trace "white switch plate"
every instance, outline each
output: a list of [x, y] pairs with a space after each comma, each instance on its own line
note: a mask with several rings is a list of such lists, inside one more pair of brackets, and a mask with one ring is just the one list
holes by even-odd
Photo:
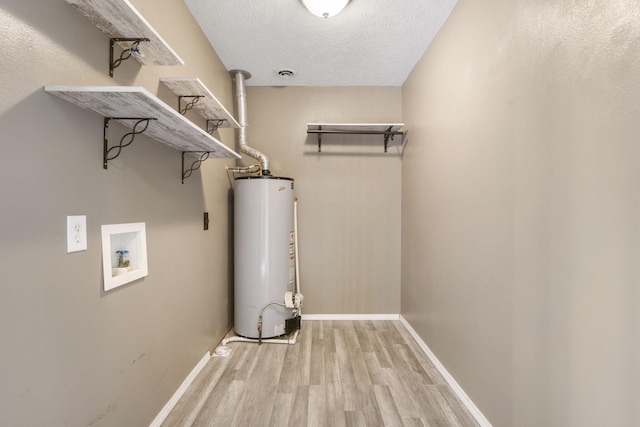
[[87, 250], [86, 216], [87, 215], [80, 215], [78, 216], [67, 216], [67, 253], [83, 251]]

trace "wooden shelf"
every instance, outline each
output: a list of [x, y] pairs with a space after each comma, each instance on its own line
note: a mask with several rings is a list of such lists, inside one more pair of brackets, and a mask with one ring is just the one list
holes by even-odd
[[[192, 106], [199, 114], [207, 120], [216, 121], [221, 121], [217, 127], [230, 128], [239, 128], [240, 125], [232, 115], [196, 76], [191, 78], [161, 78], [160, 81], [179, 97], [191, 98], [193, 101], [197, 96], [197, 100]], [[178, 110], [183, 109], [180, 105]]]
[[401, 140], [404, 133], [404, 123], [307, 123], [307, 134], [318, 134], [318, 152], [321, 152], [321, 143], [323, 134], [345, 134], [376, 135], [383, 135], [384, 151], [386, 154], [389, 141], [394, 139], [395, 135], [399, 135]]
[[234, 158], [239, 159], [240, 155], [229, 148], [187, 119], [142, 87], [118, 86], [46, 86], [44, 90], [80, 107], [94, 112], [106, 118], [111, 118], [129, 128], [133, 128], [133, 120], [121, 120], [125, 118], [150, 118], [155, 120], [150, 121], [147, 129], [144, 133], [180, 151], [211, 152], [209, 157], [222, 158]]
[[[134, 7], [128, 0], [64, 0], [85, 16], [98, 28], [112, 39], [125, 38], [145, 38], [150, 40], [141, 42], [139, 47], [144, 56], [131, 55], [142, 65], [184, 65], [183, 61], [177, 54]], [[131, 48], [131, 42], [115, 42], [124, 50]]]
[[399, 132], [404, 127], [404, 123], [308, 123], [308, 130], [312, 133], [331, 133], [354, 134], [383, 134], [391, 132]]

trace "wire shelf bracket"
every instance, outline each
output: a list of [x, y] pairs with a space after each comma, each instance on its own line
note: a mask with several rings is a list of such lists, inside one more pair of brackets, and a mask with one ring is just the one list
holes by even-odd
[[[118, 157], [121, 153], [122, 149], [132, 144], [136, 136], [145, 132], [149, 126], [151, 120], [158, 120], [154, 118], [150, 118], [106, 117], [104, 119], [103, 148], [103, 168], [108, 169], [108, 162]], [[131, 132], [127, 133], [121, 138], [119, 143], [110, 147], [109, 146], [109, 137], [108, 133], [109, 129], [110, 120], [127, 120], [136, 121], [132, 128]]]
[[[211, 151], [182, 151], [182, 185], [186, 179], [191, 176], [193, 172], [199, 169], [202, 163], [209, 158]], [[188, 168], [185, 165], [185, 155], [190, 153], [200, 153], [200, 156], [194, 161], [192, 163]]]
[[[110, 38], [110, 42], [109, 65], [110, 63], [109, 73], [110, 77], [113, 77], [114, 70], [124, 61], [134, 56], [144, 56], [139, 47], [140, 42], [148, 42], [151, 40], [147, 38]], [[117, 42], [132, 42], [132, 45], [128, 49], [124, 49], [119, 58], [114, 60], [114, 47]]]
[[211, 135], [220, 127], [224, 125], [226, 121], [225, 119], [207, 119], [206, 122], [206, 132], [210, 134]]
[[[185, 115], [187, 111], [191, 110], [200, 99], [204, 97], [203, 95], [184, 95], [182, 96], [178, 96], [178, 111], [181, 115]], [[183, 105], [183, 99], [185, 99], [184, 104], [184, 108]]]

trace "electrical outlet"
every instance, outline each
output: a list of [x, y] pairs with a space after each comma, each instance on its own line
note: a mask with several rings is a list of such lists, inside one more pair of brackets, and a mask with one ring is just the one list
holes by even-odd
[[86, 216], [87, 215], [81, 215], [79, 216], [67, 216], [67, 253], [83, 251], [87, 250]]

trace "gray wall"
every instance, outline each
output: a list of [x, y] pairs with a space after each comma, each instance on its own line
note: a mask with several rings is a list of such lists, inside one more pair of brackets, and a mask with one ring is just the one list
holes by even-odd
[[[62, 0], [4, 0], [0, 6], [0, 130], [0, 261], [0, 426], [148, 425], [198, 361], [221, 339], [231, 325], [229, 257], [229, 186], [224, 167], [234, 161], [210, 160], [181, 186], [180, 179], [180, 153], [148, 137], [138, 137], [106, 171], [102, 169], [102, 118], [43, 92], [44, 85], [141, 85], [173, 106], [177, 98], [157, 85], [159, 77], [198, 76], [229, 109], [233, 109], [233, 92], [230, 78], [181, 0], [133, 0], [134, 5], [187, 63], [184, 67], [142, 67], [130, 60], [115, 71], [115, 79], [108, 78], [108, 38]], [[100, 224], [146, 221], [149, 262], [149, 277], [106, 293], [102, 291]], [[88, 251], [66, 255], [66, 215], [87, 215]], [[210, 231], [202, 231], [202, 212], [210, 212]], [[223, 132], [220, 136], [227, 145], [234, 147], [234, 132]], [[126, 130], [117, 125], [111, 127], [112, 139], [121, 136]], [[196, 115], [190, 117], [200, 125], [204, 122]]]
[[460, 0], [436, 39], [403, 87], [403, 111], [411, 135], [402, 166], [402, 313], [495, 426], [638, 426], [640, 295], [639, 291], [640, 145], [640, 6], [636, 0], [578, 2], [555, 1]]
[[317, 136], [306, 134], [306, 123], [311, 122], [401, 122], [401, 87], [344, 87], [322, 88], [296, 87], [282, 88], [248, 87], [248, 104], [249, 140], [251, 145], [265, 152], [272, 158], [272, 173], [295, 178], [299, 209], [300, 268], [302, 291], [305, 297], [304, 314], [363, 314], [400, 313], [400, 206], [401, 160], [397, 147], [390, 148], [388, 154], [383, 153], [383, 136], [324, 135], [321, 154], [317, 153]]

